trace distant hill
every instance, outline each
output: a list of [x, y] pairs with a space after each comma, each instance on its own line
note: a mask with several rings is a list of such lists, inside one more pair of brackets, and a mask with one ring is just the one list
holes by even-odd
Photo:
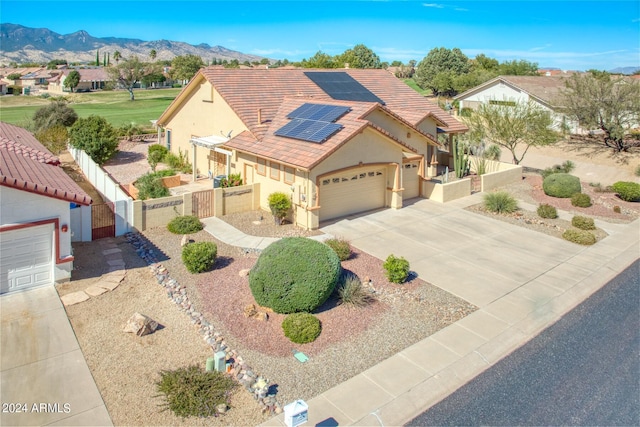
[[636, 71], [640, 70], [640, 67], [619, 67], [608, 71], [609, 73], [616, 74], [620, 74], [631, 75], [635, 73]]
[[221, 46], [210, 46], [206, 44], [192, 45], [187, 43], [167, 40], [145, 41], [138, 39], [119, 38], [113, 37], [97, 38], [82, 30], [66, 35], [62, 35], [45, 28], [31, 28], [20, 25], [3, 22], [0, 26], [0, 65], [7, 65], [11, 62], [22, 63], [32, 62], [37, 63], [46, 63], [54, 59], [65, 59], [69, 62], [94, 62], [96, 58], [96, 51], [100, 49], [100, 59], [102, 63], [104, 54], [109, 53], [113, 63], [113, 53], [118, 50], [124, 58], [134, 55], [147, 60], [150, 51], [155, 48], [157, 55], [155, 60], [170, 60], [177, 56], [189, 54], [200, 56], [205, 62], [209, 62], [213, 59], [247, 61], [260, 61], [263, 57], [246, 54], [228, 49]]

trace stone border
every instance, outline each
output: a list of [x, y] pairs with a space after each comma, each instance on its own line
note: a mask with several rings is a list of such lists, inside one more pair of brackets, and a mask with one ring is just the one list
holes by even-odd
[[168, 270], [158, 262], [153, 250], [144, 237], [138, 233], [131, 232], [124, 235], [128, 242], [133, 245], [139, 257], [143, 259], [149, 267], [151, 273], [159, 284], [165, 288], [169, 299], [182, 311], [189, 316], [191, 323], [198, 328], [204, 340], [212, 349], [212, 355], [223, 350], [227, 364], [227, 372], [247, 390], [259, 403], [263, 414], [277, 415], [283, 412], [282, 406], [277, 400], [275, 394], [270, 393], [269, 380], [256, 374], [245, 362], [238, 352], [229, 348], [224, 338], [220, 333], [215, 331], [214, 326], [207, 321], [201, 313], [196, 310], [189, 298], [186, 287], [170, 277]]

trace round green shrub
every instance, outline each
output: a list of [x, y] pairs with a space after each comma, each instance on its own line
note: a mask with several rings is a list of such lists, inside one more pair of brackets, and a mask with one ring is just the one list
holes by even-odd
[[512, 213], [518, 209], [518, 205], [516, 199], [508, 193], [503, 191], [494, 192], [485, 194], [483, 202], [486, 209], [492, 212], [497, 213]]
[[590, 196], [586, 194], [582, 193], [575, 193], [575, 194], [571, 196], [571, 203], [573, 206], [586, 208], [592, 206], [592, 204]]
[[540, 204], [538, 208], [537, 209], [537, 213], [541, 218], [554, 219], [558, 217], [557, 210], [555, 207], [548, 204]]
[[291, 207], [291, 201], [290, 196], [282, 192], [275, 192], [268, 195], [268, 203], [271, 211], [277, 224], [280, 225], [286, 217]]
[[585, 230], [575, 229], [568, 229], [563, 233], [562, 237], [566, 240], [575, 243], [583, 245], [592, 245], [596, 243], [596, 239], [594, 235], [590, 232]]
[[156, 384], [158, 392], [166, 398], [165, 406], [172, 410], [179, 417], [200, 417], [217, 416], [217, 406], [221, 404], [229, 404], [230, 393], [239, 385], [234, 379], [222, 373], [215, 371], [207, 372], [197, 366], [193, 365], [186, 368], [181, 368], [171, 371], [161, 371], [161, 378]]
[[327, 300], [334, 290], [340, 277], [341, 271], [340, 260], [334, 251], [328, 246], [322, 243], [311, 239], [300, 237], [286, 237], [273, 243], [263, 250], [256, 263], [249, 273], [249, 283], [253, 296], [258, 304], [271, 308], [278, 313], [311, 312]]
[[612, 188], [618, 195], [621, 199], [629, 202], [640, 201], [640, 183], [620, 181], [613, 184]]
[[573, 226], [582, 230], [594, 230], [596, 229], [594, 221], [592, 218], [577, 215], [573, 217], [571, 222]]
[[290, 339], [293, 343], [302, 344], [313, 342], [321, 334], [321, 323], [319, 319], [310, 313], [300, 312], [302, 313], [293, 313], [286, 316], [282, 323], [282, 328], [286, 337]]
[[388, 256], [383, 265], [387, 277], [390, 282], [399, 284], [404, 282], [409, 275], [409, 271], [410, 267], [409, 262], [405, 258], [401, 257], [396, 257], [392, 254]]
[[579, 178], [565, 173], [555, 173], [545, 178], [543, 182], [543, 189], [546, 195], [559, 198], [569, 198], [575, 194], [581, 192], [581, 186]]
[[217, 252], [217, 247], [215, 243], [211, 242], [198, 242], [194, 243], [190, 243], [183, 247], [182, 252], [182, 260], [185, 266], [190, 273], [199, 273], [210, 270], [215, 263]]
[[344, 261], [349, 259], [351, 255], [351, 247], [348, 241], [344, 239], [337, 238], [333, 238], [325, 241], [324, 243], [328, 245], [336, 254], [340, 260], [340, 261]]
[[167, 228], [169, 231], [175, 234], [192, 234], [202, 230], [204, 226], [197, 216], [188, 215], [186, 216], [179, 216], [174, 218], [168, 223]]

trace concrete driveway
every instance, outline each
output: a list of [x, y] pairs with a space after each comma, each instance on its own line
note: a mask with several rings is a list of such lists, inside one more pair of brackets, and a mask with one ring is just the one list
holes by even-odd
[[54, 287], [50, 286], [18, 293], [0, 296], [1, 322], [0, 377], [0, 399], [2, 406], [0, 417], [0, 425], [54, 425], [111, 426], [112, 422], [80, 348], [63, 306]]
[[[573, 265], [571, 260], [586, 248], [563, 240], [467, 211], [463, 208], [483, 201], [481, 194], [443, 204], [419, 198], [401, 210], [386, 209], [364, 215], [344, 218], [330, 224], [322, 224], [321, 230], [334, 236], [346, 238], [356, 247], [383, 260], [390, 254], [405, 257], [419, 277], [481, 308], [485, 307], [553, 270], [570, 284], [577, 282], [590, 273], [590, 269], [580, 265]], [[614, 232], [615, 225], [609, 225], [609, 233]], [[537, 290], [544, 293], [543, 283]]]

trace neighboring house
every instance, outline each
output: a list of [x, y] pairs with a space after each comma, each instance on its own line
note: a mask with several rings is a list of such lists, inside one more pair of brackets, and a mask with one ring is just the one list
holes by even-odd
[[465, 126], [385, 70], [348, 69], [340, 70], [282, 69], [229, 69], [210, 67], [199, 71], [159, 118], [156, 124], [165, 130], [164, 144], [174, 153], [187, 153], [194, 167], [194, 175], [214, 176], [239, 173], [247, 184], [259, 183], [261, 208], [268, 210], [267, 196], [276, 191], [290, 193], [293, 204], [291, 219], [299, 226], [315, 230], [321, 221], [383, 207], [401, 208], [404, 201], [422, 195], [422, 181], [437, 174], [440, 145], [437, 138], [439, 133], [453, 134], [467, 131]]
[[481, 104], [494, 104], [508, 105], [523, 102], [533, 101], [542, 108], [550, 112], [554, 119], [554, 127], [559, 130], [563, 128], [573, 133], [581, 131], [576, 122], [568, 119], [559, 111], [562, 100], [562, 92], [566, 87], [565, 82], [567, 77], [559, 76], [499, 76], [454, 97], [459, 103], [460, 112], [466, 108], [475, 109]]
[[[78, 92], [104, 89], [106, 83], [110, 81], [110, 79], [106, 71], [103, 67], [97, 67], [95, 68], [79, 68], [74, 70], [80, 73], [80, 82], [74, 91]], [[56, 93], [70, 92], [69, 88], [64, 87], [64, 82], [66, 78], [74, 69], [64, 69], [60, 74], [48, 80], [49, 85], [47, 89], [51, 92]]]
[[71, 243], [70, 204], [89, 206], [93, 200], [61, 169], [59, 159], [50, 152], [25, 129], [0, 122], [0, 221], [0, 293], [12, 292], [68, 280], [71, 276], [73, 261]]

